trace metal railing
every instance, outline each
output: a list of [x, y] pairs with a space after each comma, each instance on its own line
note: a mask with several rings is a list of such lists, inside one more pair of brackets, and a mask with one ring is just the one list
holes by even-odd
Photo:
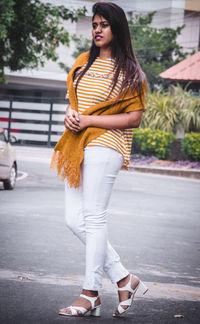
[[0, 99], [0, 126], [8, 131], [8, 139], [13, 134], [17, 139], [17, 143], [23, 145], [44, 145], [49, 147], [54, 146], [57, 141], [58, 141], [64, 130], [64, 118], [66, 110], [67, 100], [60, 100], [56, 98], [21, 97], [1, 96]]

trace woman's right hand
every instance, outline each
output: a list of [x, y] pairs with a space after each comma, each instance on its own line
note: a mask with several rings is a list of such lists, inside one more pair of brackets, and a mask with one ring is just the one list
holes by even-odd
[[64, 124], [66, 128], [73, 132], [77, 132], [76, 133], [80, 130], [79, 123], [79, 116], [78, 112], [72, 109], [70, 105], [70, 103], [67, 108], [67, 110], [64, 121]]

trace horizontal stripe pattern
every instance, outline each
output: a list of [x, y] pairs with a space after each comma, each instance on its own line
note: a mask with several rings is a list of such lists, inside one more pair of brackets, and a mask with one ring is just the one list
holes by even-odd
[[[115, 61], [112, 59], [102, 59], [98, 57], [96, 59], [80, 81], [77, 88], [78, 108], [78, 112], [81, 114], [92, 105], [96, 104], [100, 102], [106, 101], [111, 89], [111, 85], [114, 72], [114, 67]], [[132, 129], [127, 129], [121, 130], [118, 129], [114, 130], [109, 130], [107, 131], [96, 139], [90, 142], [87, 146], [105, 146], [116, 150], [120, 152], [124, 159], [124, 163], [123, 167], [128, 167], [130, 158], [132, 138]], [[110, 98], [116, 97], [120, 90], [123, 78], [122, 72], [121, 71], [116, 85], [110, 96]], [[74, 87], [76, 83], [77, 76], [74, 82]], [[79, 72], [85, 67], [83, 67], [79, 71]]]

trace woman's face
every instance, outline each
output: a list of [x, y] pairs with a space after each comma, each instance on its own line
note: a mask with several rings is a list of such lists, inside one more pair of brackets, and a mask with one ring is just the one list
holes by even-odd
[[94, 42], [96, 46], [101, 48], [105, 48], [109, 47], [111, 42], [113, 38], [113, 36], [109, 22], [102, 16], [96, 15], [95, 15], [93, 20], [92, 23], [92, 35]]

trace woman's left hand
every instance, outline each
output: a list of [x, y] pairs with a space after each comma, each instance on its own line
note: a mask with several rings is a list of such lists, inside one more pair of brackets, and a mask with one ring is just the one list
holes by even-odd
[[89, 120], [90, 116], [83, 115], [79, 115], [79, 123], [78, 130], [74, 132], [76, 132], [77, 133], [81, 131], [85, 128], [89, 127]]

